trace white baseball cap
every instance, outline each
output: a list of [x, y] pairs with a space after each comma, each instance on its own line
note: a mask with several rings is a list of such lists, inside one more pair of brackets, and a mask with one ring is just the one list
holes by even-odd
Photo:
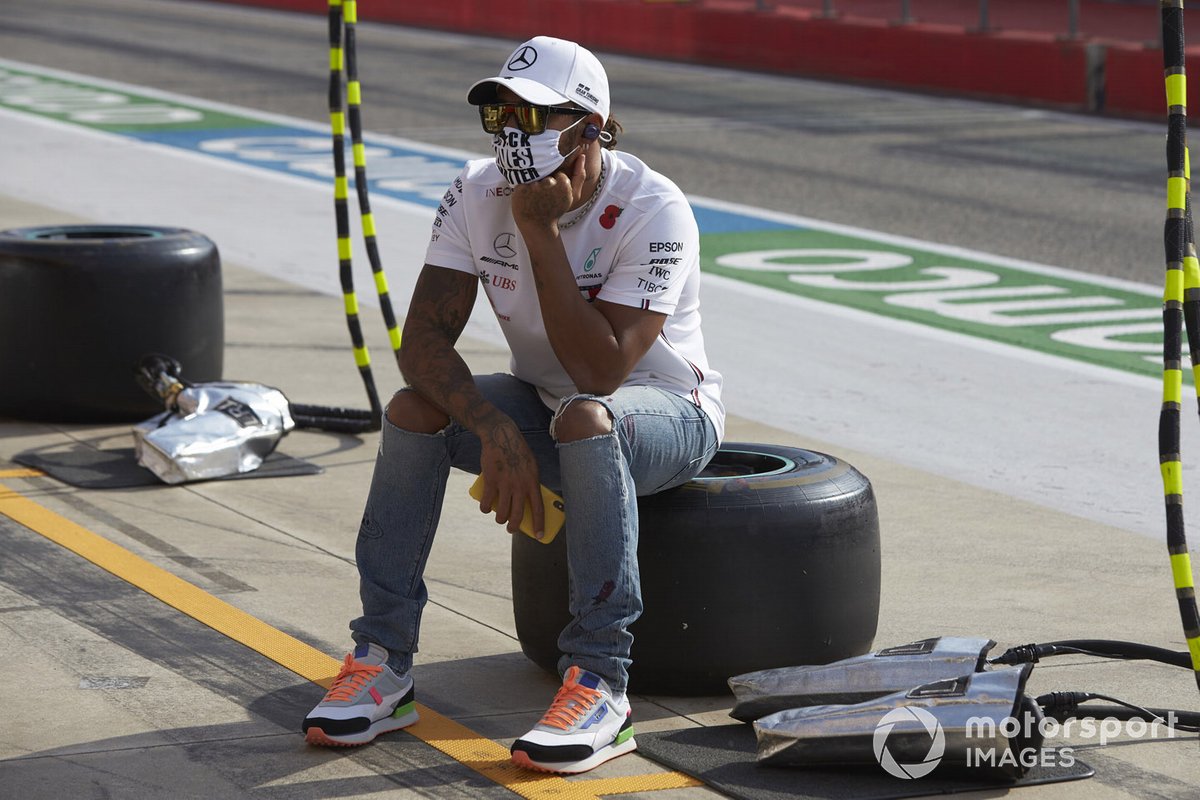
[[504, 85], [527, 102], [538, 105], [556, 105], [571, 101], [588, 110], [598, 113], [607, 121], [610, 106], [609, 87], [606, 72], [594, 54], [574, 42], [539, 35], [517, 47], [509, 57], [499, 76], [478, 81], [470, 87], [467, 100], [470, 104], [479, 105], [496, 101], [496, 87]]

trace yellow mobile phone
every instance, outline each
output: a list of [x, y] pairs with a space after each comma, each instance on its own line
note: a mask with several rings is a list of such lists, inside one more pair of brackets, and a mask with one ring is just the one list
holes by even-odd
[[[543, 485], [541, 491], [544, 508], [544, 536], [540, 539], [536, 539], [532, 526], [532, 510], [527, 504], [524, 510], [524, 515], [519, 528], [526, 535], [543, 544], [550, 544], [561, 529], [565, 521], [565, 509], [563, 499]], [[469, 489], [470, 496], [479, 502], [482, 498], [483, 488], [483, 479], [480, 475]]]

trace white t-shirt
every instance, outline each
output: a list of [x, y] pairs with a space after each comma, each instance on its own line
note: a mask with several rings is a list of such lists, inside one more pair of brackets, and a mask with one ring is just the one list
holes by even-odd
[[[623, 384], [656, 386], [689, 399], [709, 416], [720, 440], [724, 433], [724, 408], [720, 398], [721, 376], [708, 366], [700, 327], [699, 294], [700, 280], [698, 227], [686, 198], [674, 183], [629, 154], [602, 150], [605, 174], [598, 199], [581, 218], [569, 225], [580, 211], [571, 211], [560, 220], [560, 235], [583, 297], [668, 314], [660, 335]], [[477, 274], [509, 345], [512, 374], [538, 387], [544, 403], [555, 409], [559, 399], [578, 391], [557, 359], [546, 335], [526, 247], [511, 214], [511, 190], [492, 158], [469, 161], [445, 195], [434, 220], [426, 264]]]

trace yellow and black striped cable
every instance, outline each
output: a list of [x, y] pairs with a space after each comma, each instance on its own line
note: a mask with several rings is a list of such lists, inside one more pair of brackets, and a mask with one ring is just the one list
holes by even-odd
[[398, 355], [401, 343], [401, 336], [390, 300], [390, 295], [378, 248], [375, 222], [370, 206], [361, 110], [362, 92], [357, 69], [356, 27], [357, 23], [356, 0], [343, 0], [344, 38], [344, 60], [346, 79], [348, 120], [351, 137], [355, 182], [365, 246], [367, 252], [382, 313], [394, 354]]
[[[1186, 136], [1186, 112], [1187, 96], [1184, 50], [1183, 0], [1161, 0], [1165, 86], [1168, 109], [1167, 164], [1167, 212], [1164, 228], [1166, 271], [1163, 305], [1164, 335], [1163, 350], [1163, 399], [1159, 423], [1159, 449], [1166, 508], [1166, 536], [1178, 606], [1198, 687], [1200, 687], [1200, 615], [1197, 610], [1193, 573], [1185, 535], [1180, 434], [1182, 398], [1182, 332], [1185, 318], [1194, 378], [1200, 361], [1200, 267], [1195, 248], [1189, 197], [1190, 167]], [[1194, 382], [1200, 393], [1200, 377]]]
[[[376, 430], [381, 423], [382, 410], [371, 369], [369, 352], [363, 337], [357, 296], [354, 289], [352, 269], [352, 253], [348, 205], [348, 180], [346, 176], [345, 155], [346, 116], [342, 85], [345, 55], [342, 44], [345, 25], [344, 9], [352, 15], [356, 13], [354, 0], [329, 0], [329, 108], [332, 136], [332, 149], [335, 171], [334, 191], [339, 273], [348, 328], [352, 342], [354, 358], [367, 392]], [[365, 181], [359, 181], [359, 192], [364, 191]]]

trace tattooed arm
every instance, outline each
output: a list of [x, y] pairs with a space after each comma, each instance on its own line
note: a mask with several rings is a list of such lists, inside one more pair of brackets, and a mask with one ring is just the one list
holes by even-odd
[[465, 362], [454, 347], [473, 309], [479, 281], [473, 274], [425, 264], [419, 277], [404, 324], [399, 361], [400, 368], [409, 385], [425, 399], [479, 437], [482, 449], [481, 468], [485, 484], [480, 506], [485, 513], [495, 508], [496, 522], [507, 523], [510, 532], [517, 531], [527, 502], [532, 506], [535, 531], [542, 531], [543, 511], [536, 460], [513, 420], [497, 408], [480, 393]]

